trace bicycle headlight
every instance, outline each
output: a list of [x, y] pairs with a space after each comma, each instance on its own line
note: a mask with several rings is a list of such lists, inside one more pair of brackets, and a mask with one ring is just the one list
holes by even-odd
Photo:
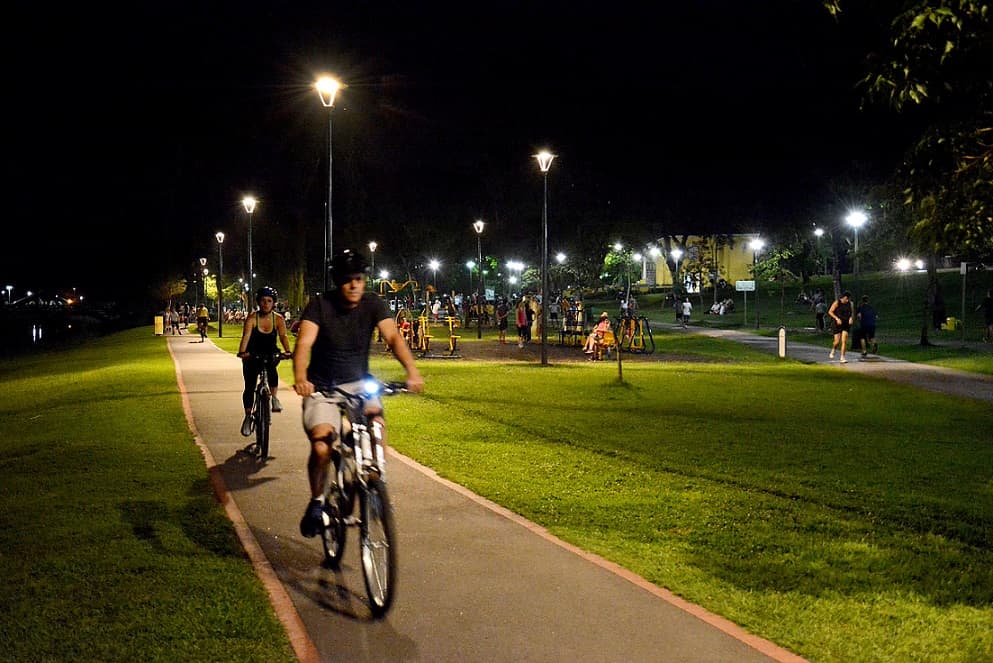
[[379, 382], [375, 380], [369, 379], [364, 382], [363, 387], [366, 394], [370, 396], [374, 396], [378, 394], [381, 390], [381, 386]]

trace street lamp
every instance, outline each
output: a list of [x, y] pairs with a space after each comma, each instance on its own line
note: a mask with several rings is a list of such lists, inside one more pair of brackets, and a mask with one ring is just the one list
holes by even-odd
[[468, 292], [472, 292], [472, 273], [473, 269], [477, 266], [475, 261], [470, 260], [465, 263], [467, 268], [468, 272], [469, 283]]
[[[814, 233], [817, 239], [817, 260], [818, 266], [822, 261], [823, 257], [821, 251], [821, 238], [824, 234], [824, 230], [818, 227], [814, 229]], [[826, 262], [824, 260], [823, 273], [825, 274], [827, 273]]]
[[328, 189], [326, 205], [326, 224], [324, 272], [324, 291], [329, 291], [329, 279], [330, 265], [333, 249], [332, 214], [332, 112], [336, 95], [342, 84], [331, 76], [320, 77], [315, 86], [322, 103], [328, 110]]
[[377, 242], [372, 241], [368, 243], [368, 247], [370, 251], [371, 257], [371, 273], [375, 275], [375, 252], [378, 246]]
[[253, 278], [254, 274], [253, 259], [253, 246], [252, 237], [253, 213], [257, 204], [258, 200], [249, 194], [242, 199], [242, 203], [248, 216], [248, 245], [249, 249], [248, 258], [248, 288], [249, 292], [253, 292]]
[[760, 238], [756, 238], [750, 241], [749, 246], [753, 251], [753, 278], [756, 284], [755, 291], [755, 306], [756, 328], [759, 329], [759, 294], [758, 281], [756, 273], [756, 259], [757, 253], [763, 249], [766, 243]]
[[543, 175], [544, 185], [542, 223], [542, 240], [541, 273], [542, 282], [541, 303], [541, 365], [548, 365], [547, 348], [547, 308], [550, 300], [548, 270], [548, 239], [547, 216], [547, 199], [548, 195], [547, 176], [550, 166], [556, 155], [546, 151], [542, 151], [533, 156], [538, 160], [539, 167]]
[[433, 274], [432, 279], [436, 294], [439, 290], [437, 284], [437, 271], [440, 267], [440, 263], [437, 259], [433, 259], [429, 261], [429, 267], [432, 271]]
[[483, 315], [484, 308], [486, 305], [485, 286], [483, 268], [483, 264], [481, 256], [481, 236], [485, 223], [481, 220], [477, 220], [473, 223], [473, 227], [477, 235], [477, 254], [480, 273], [479, 281], [480, 283], [480, 297], [477, 297], [477, 304], [481, 307], [477, 312], [477, 339], [481, 339], [481, 322]]
[[683, 255], [683, 251], [677, 247], [671, 250], [670, 253], [674, 260], [675, 268], [675, 272], [673, 275], [673, 285], [674, 293], [679, 291], [676, 290], [676, 285], [679, 279], [679, 261], [682, 255]]
[[859, 273], [859, 228], [865, 224], [868, 218], [864, 212], [856, 210], [849, 213], [845, 219], [847, 224], [853, 227], [854, 231], [854, 252], [855, 256], [853, 270], [856, 277]]
[[218, 338], [223, 338], [223, 286], [222, 282], [223, 278], [223, 256], [222, 247], [225, 236], [223, 232], [219, 231], [215, 235], [218, 244], [219, 262], [219, 268], [217, 280], [218, 299], [217, 300], [218, 322]]
[[11, 292], [14, 286], [10, 285], [6, 285], [5, 290], [6, 288], [8, 299], [8, 304], [12, 303], [11, 302]]

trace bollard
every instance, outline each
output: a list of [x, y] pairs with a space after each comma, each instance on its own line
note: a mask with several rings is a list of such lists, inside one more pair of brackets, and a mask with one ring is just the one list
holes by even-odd
[[780, 325], [778, 333], [778, 356], [781, 358], [785, 358], [787, 349], [786, 328]]

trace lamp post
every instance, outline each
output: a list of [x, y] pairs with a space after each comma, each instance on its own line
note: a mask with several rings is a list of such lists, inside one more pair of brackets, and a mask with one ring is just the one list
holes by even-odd
[[222, 247], [225, 236], [225, 233], [219, 231], [215, 235], [218, 244], [219, 264], [219, 268], [217, 282], [218, 297], [217, 301], [218, 321], [218, 338], [223, 338], [223, 286], [222, 282], [223, 278], [223, 256]]
[[547, 202], [548, 193], [547, 178], [551, 164], [556, 155], [546, 151], [542, 151], [533, 156], [538, 162], [541, 171], [543, 175], [544, 185], [542, 220], [542, 240], [541, 273], [542, 284], [541, 303], [541, 365], [548, 365], [547, 348], [547, 312], [549, 300], [548, 253]]
[[315, 84], [323, 106], [328, 109], [328, 188], [326, 206], [326, 220], [324, 274], [324, 290], [329, 291], [329, 279], [330, 265], [333, 249], [332, 196], [332, 113], [336, 94], [342, 86], [340, 82], [329, 76], [320, 78]]
[[867, 222], [867, 216], [861, 211], [856, 210], [849, 213], [846, 217], [846, 223], [854, 228], [854, 259], [853, 270], [856, 277], [859, 273], [859, 228]]
[[472, 273], [473, 269], [477, 266], [475, 261], [470, 260], [465, 263], [468, 273], [469, 284], [468, 288], [468, 292], [472, 292]]
[[206, 297], [205, 278], [208, 272], [206, 266], [207, 259], [205, 257], [201, 257], [199, 260], [201, 267], [200, 271], [201, 281], [201, 298], [203, 302], [204, 306], [206, 306]]
[[371, 240], [368, 244], [371, 256], [371, 268], [370, 273], [374, 275], [375, 273], [375, 253], [378, 246], [377, 242]]
[[[817, 262], [819, 266], [822, 260], [821, 245], [821, 238], [824, 234], [824, 230], [818, 227], [814, 229], [814, 233], [817, 239]], [[826, 260], [822, 271], [825, 275], [827, 273], [826, 266]]]
[[485, 286], [483, 270], [483, 264], [481, 256], [481, 236], [485, 223], [481, 220], [477, 220], [473, 223], [473, 227], [477, 235], [477, 254], [480, 273], [479, 281], [480, 285], [480, 296], [476, 298], [480, 308], [477, 312], [477, 339], [481, 339], [481, 322], [486, 304]]
[[12, 300], [11, 299], [11, 294], [13, 287], [12, 285], [6, 285], [5, 290], [6, 288], [8, 300], [8, 304], [10, 304]]
[[249, 194], [241, 200], [248, 217], [248, 289], [250, 293], [253, 292], [253, 279], [254, 275], [253, 258], [253, 244], [252, 237], [253, 213], [257, 204], [258, 200]]
[[679, 261], [682, 255], [683, 255], [683, 251], [677, 247], [671, 250], [670, 253], [674, 260], [675, 268], [675, 272], [673, 275], [673, 287], [675, 293], [676, 291], [676, 285], [679, 281]]
[[440, 267], [440, 263], [437, 259], [433, 259], [429, 261], [429, 267], [432, 271], [432, 279], [436, 294], [439, 290], [437, 284], [437, 271]]
[[753, 280], [754, 278], [756, 283], [755, 292], [755, 307], [756, 329], [759, 329], [759, 294], [758, 281], [756, 273], [756, 261], [757, 253], [763, 249], [766, 243], [760, 238], [756, 238], [750, 241], [749, 246], [753, 251]]

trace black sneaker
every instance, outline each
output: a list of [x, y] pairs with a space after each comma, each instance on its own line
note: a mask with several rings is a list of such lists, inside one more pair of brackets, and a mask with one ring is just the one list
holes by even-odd
[[313, 498], [308, 505], [304, 515], [301, 520], [300, 525], [300, 531], [303, 537], [311, 538], [317, 535], [321, 530], [324, 525], [324, 514], [323, 503]]
[[251, 413], [247, 413], [244, 418], [243, 423], [241, 427], [241, 435], [247, 437], [251, 436], [253, 431], [253, 426], [254, 422]]
[[274, 395], [271, 397], [272, 409], [273, 412], [277, 413], [282, 411], [282, 406], [278, 398]]

